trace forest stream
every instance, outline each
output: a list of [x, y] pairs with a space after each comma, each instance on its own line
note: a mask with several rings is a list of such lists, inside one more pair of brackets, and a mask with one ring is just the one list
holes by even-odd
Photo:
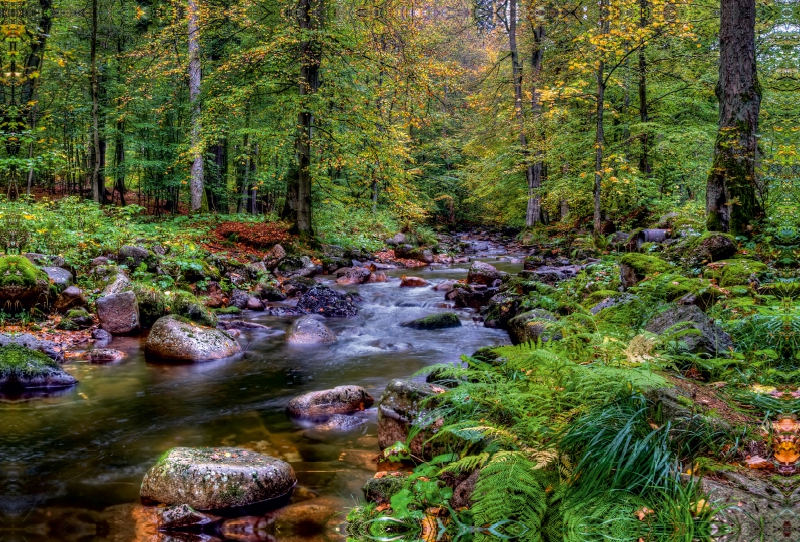
[[[13, 512], [3, 519], [5, 540], [140, 540], [143, 527], [136, 523], [141, 477], [164, 451], [175, 446], [240, 446], [291, 462], [299, 480], [292, 501], [301, 502], [317, 496], [341, 512], [340, 520], [361, 496], [361, 485], [375, 474], [378, 449], [376, 435], [376, 407], [361, 413], [369, 422], [347, 433], [322, 435], [289, 419], [285, 411], [288, 400], [303, 393], [346, 384], [361, 385], [377, 399], [391, 378], [407, 378], [428, 364], [457, 362], [462, 354], [469, 354], [481, 347], [508, 343], [507, 332], [473, 323], [471, 310], [457, 310], [464, 326], [434, 331], [399, 328], [400, 322], [453, 309], [442, 293], [429, 288], [399, 288], [399, 275], [420, 276], [435, 284], [445, 280], [465, 278], [469, 263], [451, 266], [388, 270], [389, 282], [346, 287], [337, 287], [329, 275], [317, 280], [341, 290], [357, 290], [363, 301], [355, 318], [329, 319], [327, 323], [340, 339], [333, 345], [287, 345], [283, 336], [293, 318], [280, 318], [246, 310], [239, 318], [261, 324], [271, 329], [243, 330], [238, 338], [245, 355], [222, 361], [180, 365], [145, 362], [143, 351], [144, 338], [115, 337], [112, 347], [127, 353], [123, 361], [102, 365], [73, 360], [64, 367], [81, 382], [78, 386], [36, 397], [4, 399], [0, 404], [6, 442], [1, 459], [2, 508]], [[485, 252], [480, 258], [509, 273], [518, 273], [522, 265]], [[324, 534], [312, 533], [291, 540], [327, 540]]]

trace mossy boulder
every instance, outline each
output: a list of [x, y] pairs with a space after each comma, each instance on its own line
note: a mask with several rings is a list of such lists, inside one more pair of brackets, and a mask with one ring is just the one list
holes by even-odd
[[57, 326], [58, 329], [67, 330], [73, 330], [86, 329], [90, 327], [95, 323], [90, 313], [84, 308], [70, 309], [61, 320]]
[[140, 491], [141, 497], [147, 500], [173, 505], [186, 504], [198, 510], [219, 510], [242, 507], [273, 501], [288, 499], [296, 482], [295, 472], [288, 463], [265, 455], [239, 448], [219, 447], [215, 448], [173, 448], [167, 451], [145, 475]]
[[71, 386], [77, 383], [76, 379], [64, 371], [57, 362], [41, 352], [27, 348], [19, 344], [10, 343], [0, 346], [0, 389], [11, 389], [18, 388], [22, 389], [37, 388], [61, 388]]
[[40, 269], [46, 273], [50, 282], [58, 293], [63, 291], [73, 284], [73, 276], [71, 272], [60, 267], [44, 267]]
[[378, 409], [378, 443], [381, 449], [388, 448], [398, 442], [406, 443], [412, 428], [416, 422], [418, 431], [408, 445], [411, 453], [417, 457], [429, 458], [444, 452], [445, 444], [427, 442], [437, 430], [435, 420], [430, 420], [426, 414], [436, 407], [435, 396], [441, 392], [441, 388], [432, 384], [396, 379], [389, 383], [380, 399]]
[[535, 309], [523, 313], [511, 319], [508, 323], [508, 331], [512, 344], [522, 344], [530, 342], [535, 342], [540, 339], [544, 342], [552, 339], [556, 340], [560, 339], [560, 334], [547, 333], [548, 326], [553, 323], [557, 322], [557, 318], [550, 312], [542, 309]]
[[603, 289], [592, 292], [584, 299], [584, 305], [592, 307], [602, 302], [607, 299], [613, 298], [619, 295], [619, 292], [612, 290], [607, 290]]
[[669, 263], [655, 256], [643, 254], [630, 253], [623, 256], [620, 260], [620, 281], [622, 286], [626, 289], [633, 286], [646, 277], [669, 271], [672, 267]]
[[688, 267], [697, 267], [704, 263], [715, 262], [731, 258], [736, 254], [737, 248], [735, 239], [730, 235], [718, 232], [707, 232], [702, 235], [693, 238], [689, 238], [685, 241], [674, 245], [672, 249]]
[[769, 270], [767, 265], [761, 262], [747, 259], [731, 259], [717, 262], [706, 266], [703, 271], [703, 277], [709, 279], [715, 279], [720, 287], [727, 288], [747, 285], [753, 275], [758, 278]]
[[14, 312], [29, 309], [40, 303], [47, 301], [51, 292], [49, 278], [47, 274], [33, 264], [26, 258], [21, 256], [0, 257], [0, 305], [4, 310]]
[[[665, 311], [655, 316], [647, 325], [645, 329], [650, 332], [661, 335], [665, 333], [676, 334], [676, 342], [681, 349], [700, 354], [708, 354], [714, 356], [728, 356], [733, 346], [732, 338], [715, 324], [714, 320], [708, 317], [701, 309], [694, 305], [671, 306]], [[691, 334], [680, 333], [687, 330], [693, 330]]]
[[455, 313], [449, 312], [436, 314], [401, 323], [401, 327], [424, 330], [428, 330], [458, 327], [462, 326], [460, 319]]
[[375, 477], [368, 480], [362, 488], [365, 499], [369, 502], [380, 504], [386, 504], [390, 503], [391, 498], [403, 488], [404, 482], [404, 476], [385, 475], [379, 478]]
[[[204, 326], [213, 327], [217, 325], [218, 320], [215, 312], [207, 307], [195, 296], [188, 292], [178, 291], [172, 297], [170, 301], [169, 308], [170, 313], [185, 317], [196, 323]], [[242, 312], [234, 306], [229, 309], [236, 309], [235, 314]]]
[[241, 352], [241, 347], [230, 335], [221, 330], [200, 326], [188, 319], [174, 315], [170, 315], [161, 318], [155, 322], [145, 344], [145, 355], [151, 360], [192, 362], [216, 360], [232, 356]]

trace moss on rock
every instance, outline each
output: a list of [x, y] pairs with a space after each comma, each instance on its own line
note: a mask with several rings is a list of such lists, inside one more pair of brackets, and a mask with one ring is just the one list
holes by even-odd
[[708, 266], [703, 271], [703, 277], [709, 279], [715, 279], [720, 286], [724, 288], [747, 285], [750, 278], [754, 273], [757, 277], [768, 270], [767, 265], [761, 262], [745, 259], [732, 259], [730, 260], [724, 260]]
[[26, 309], [31, 308], [40, 302], [46, 301], [51, 292], [49, 279], [47, 274], [33, 264], [26, 258], [21, 256], [0, 257], [0, 304], [13, 311], [22, 308]]

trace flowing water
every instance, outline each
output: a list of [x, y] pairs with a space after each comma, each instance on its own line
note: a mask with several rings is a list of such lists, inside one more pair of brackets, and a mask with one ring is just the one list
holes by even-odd
[[[360, 486], [374, 474], [377, 449], [375, 408], [362, 413], [369, 421], [354, 431], [334, 437], [322, 437], [286, 418], [285, 404], [295, 395], [345, 384], [362, 385], [377, 399], [391, 378], [406, 378], [431, 363], [455, 362], [480, 347], [508, 343], [507, 333], [474, 323], [471, 311], [458, 311], [463, 327], [432, 331], [413, 330], [399, 327], [401, 322], [450, 309], [443, 293], [428, 288], [400, 289], [398, 278], [401, 274], [421, 276], [434, 283], [453, 278], [465, 278], [467, 265], [456, 265], [449, 268], [423, 268], [388, 271], [390, 282], [345, 288], [358, 291], [363, 300], [358, 317], [326, 321], [339, 337], [338, 344], [321, 346], [286, 345], [283, 334], [292, 320], [247, 311], [242, 318], [269, 326], [270, 330], [244, 330], [238, 339], [247, 352], [241, 357], [223, 361], [186, 365], [145, 363], [140, 338], [116, 338], [111, 346], [128, 354], [124, 360], [102, 366], [74, 361], [64, 366], [80, 383], [67, 391], [24, 400], [0, 402], [0, 540], [140, 540], [135, 522], [139, 488], [143, 474], [166, 449], [175, 446], [244, 446], [291, 462], [298, 476], [297, 500], [323, 495], [344, 511], [361, 495]], [[505, 271], [517, 273], [521, 265], [483, 258]]]

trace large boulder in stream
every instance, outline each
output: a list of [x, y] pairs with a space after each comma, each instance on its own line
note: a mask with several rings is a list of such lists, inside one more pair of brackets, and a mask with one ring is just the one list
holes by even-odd
[[349, 317], [356, 316], [358, 312], [357, 308], [351, 297], [329, 288], [322, 286], [315, 286], [303, 294], [297, 304], [297, 308], [307, 314], [318, 314], [327, 317]]
[[26, 258], [21, 256], [0, 257], [0, 307], [7, 311], [14, 312], [21, 309], [30, 309], [38, 303], [47, 301], [50, 291], [50, 282], [47, 274], [33, 264]]
[[287, 410], [293, 417], [312, 418], [318, 418], [331, 416], [337, 414], [350, 414], [354, 412], [361, 411], [370, 406], [374, 403], [374, 399], [363, 387], [352, 385], [338, 386], [332, 389], [310, 392], [292, 399], [287, 406]]
[[293, 344], [325, 344], [337, 342], [337, 336], [322, 322], [320, 317], [315, 315], [306, 315], [294, 321], [290, 327], [286, 334], [286, 342]]
[[732, 337], [724, 331], [696, 305], [678, 305], [670, 308], [654, 317], [646, 326], [647, 331], [660, 335], [666, 332], [677, 333], [687, 330], [694, 330], [694, 333], [681, 335], [678, 341], [682, 348], [695, 353], [705, 353], [715, 356], [728, 356], [733, 346]]
[[503, 274], [490, 264], [478, 261], [474, 261], [470, 268], [467, 277], [467, 282], [471, 284], [482, 284], [490, 287], [496, 280], [502, 279]]
[[206, 448], [194, 448], [179, 447], [168, 450], [146, 474], [139, 493], [143, 499], [173, 505], [186, 504], [197, 510], [218, 510], [264, 504], [273, 501], [280, 503], [289, 497], [296, 482], [296, 477], [291, 465], [275, 458], [243, 449], [230, 447]]
[[446, 312], [444, 313], [436, 314], [401, 323], [400, 326], [414, 329], [429, 330], [459, 327], [462, 325], [457, 314], [450, 312]]
[[0, 389], [61, 388], [71, 386], [78, 381], [62, 369], [57, 362], [41, 352], [27, 348], [19, 344], [10, 343], [0, 347]]
[[145, 355], [150, 359], [170, 361], [194, 362], [216, 360], [232, 356], [241, 352], [241, 346], [227, 333], [218, 329], [204, 327], [196, 324], [189, 319], [173, 315], [169, 315], [158, 319], [153, 326], [145, 344]]

